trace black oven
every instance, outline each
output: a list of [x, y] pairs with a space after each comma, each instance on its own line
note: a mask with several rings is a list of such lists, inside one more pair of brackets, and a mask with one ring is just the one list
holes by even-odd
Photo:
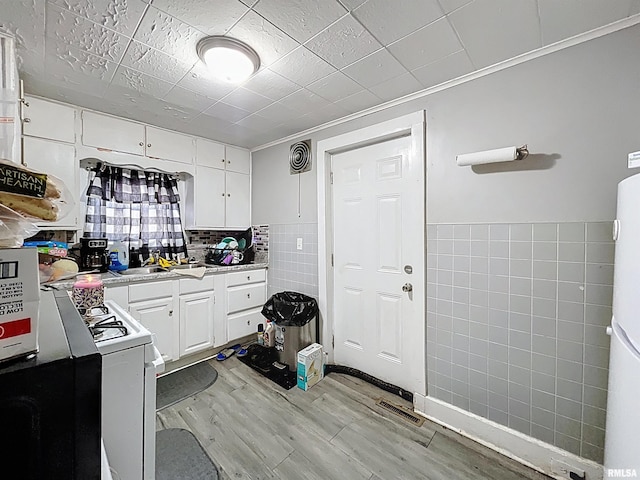
[[48, 479], [81, 480], [100, 479], [101, 411], [101, 381], [102, 359], [88, 330], [68, 296], [65, 292], [46, 292], [41, 295], [39, 319], [39, 351], [35, 357], [0, 363], [0, 464], [3, 477], [11, 472], [11, 478], [23, 480]]

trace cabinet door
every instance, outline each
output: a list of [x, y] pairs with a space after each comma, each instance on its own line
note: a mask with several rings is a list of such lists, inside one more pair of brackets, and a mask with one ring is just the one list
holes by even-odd
[[104, 297], [105, 300], [115, 301], [114, 302], [121, 307], [126, 310], [129, 304], [129, 288], [126, 284], [124, 285], [113, 285], [105, 286]]
[[250, 169], [251, 155], [248, 150], [244, 150], [229, 146], [226, 146], [226, 170], [239, 173], [250, 174]]
[[193, 137], [178, 133], [147, 126], [146, 129], [146, 141], [145, 152], [146, 156], [189, 164], [193, 164], [194, 150], [194, 146]]
[[180, 297], [180, 356], [188, 355], [214, 346], [213, 325], [214, 327], [214, 298], [213, 291], [182, 295]]
[[82, 124], [83, 128], [82, 137], [82, 141], [83, 145], [112, 150], [139, 155], [144, 155], [145, 126], [141, 124], [121, 119], [86, 111], [82, 111]]
[[196, 164], [220, 169], [225, 169], [225, 146], [221, 144], [206, 139], [196, 138]]
[[194, 198], [195, 226], [207, 228], [223, 227], [225, 216], [225, 172], [221, 170], [208, 167], [197, 167], [196, 174], [194, 181], [195, 194]]
[[226, 227], [230, 227], [243, 229], [250, 227], [250, 179], [249, 175], [226, 171]]
[[25, 135], [55, 140], [70, 143], [75, 143], [75, 125], [76, 111], [74, 108], [35, 98], [27, 97], [23, 112], [24, 120], [23, 134]]
[[129, 304], [129, 310], [132, 316], [155, 335], [156, 346], [162, 355], [165, 362], [173, 361], [179, 359], [179, 334], [180, 328], [178, 320], [178, 316], [174, 313], [174, 306], [173, 297], [167, 297], [158, 299], [132, 303]]
[[65, 227], [72, 229], [78, 228], [79, 207], [78, 202], [78, 170], [75, 157], [75, 146], [38, 138], [24, 137], [24, 161], [29, 168], [56, 176], [63, 181], [69, 193], [73, 196], [72, 200], [74, 204], [71, 211], [67, 215], [56, 222], [42, 223], [38, 225], [46, 229], [57, 229]]

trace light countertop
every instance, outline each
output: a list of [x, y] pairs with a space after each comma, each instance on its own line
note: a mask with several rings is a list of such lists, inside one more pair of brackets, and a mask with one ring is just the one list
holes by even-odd
[[[99, 275], [102, 281], [105, 286], [122, 284], [126, 284], [164, 279], [195, 278], [187, 274], [188, 270], [181, 270], [177, 269], [172, 271], [164, 271], [148, 273], [121, 275], [116, 272], [107, 272], [99, 274], [90, 274], [95, 276]], [[205, 275], [214, 274], [261, 269], [268, 268], [268, 263], [250, 263], [252, 264], [221, 266], [206, 265]], [[71, 289], [76, 281], [73, 279], [47, 284], [57, 289]]]

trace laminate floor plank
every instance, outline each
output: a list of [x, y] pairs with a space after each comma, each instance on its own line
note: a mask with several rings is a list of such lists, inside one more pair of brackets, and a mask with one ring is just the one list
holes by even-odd
[[409, 402], [354, 377], [333, 373], [306, 392], [296, 388], [286, 390], [267, 379], [232, 356], [223, 362], [210, 361], [219, 373], [218, 381], [205, 390], [157, 413], [156, 428], [185, 428], [193, 432], [220, 470], [222, 479], [245, 480], [469, 480], [541, 480], [549, 478], [428, 420], [420, 428], [376, 405], [376, 400], [382, 397], [394, 404], [411, 408]]

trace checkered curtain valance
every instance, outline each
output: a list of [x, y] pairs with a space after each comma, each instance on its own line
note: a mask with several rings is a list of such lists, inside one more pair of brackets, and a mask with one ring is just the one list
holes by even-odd
[[107, 238], [111, 240], [127, 241], [140, 239], [152, 250], [159, 250], [164, 256], [171, 257], [179, 253], [186, 254], [186, 250], [180, 216], [178, 187], [176, 179], [167, 174], [109, 166], [93, 169], [87, 193], [87, 209], [85, 219], [84, 236], [92, 238]]

